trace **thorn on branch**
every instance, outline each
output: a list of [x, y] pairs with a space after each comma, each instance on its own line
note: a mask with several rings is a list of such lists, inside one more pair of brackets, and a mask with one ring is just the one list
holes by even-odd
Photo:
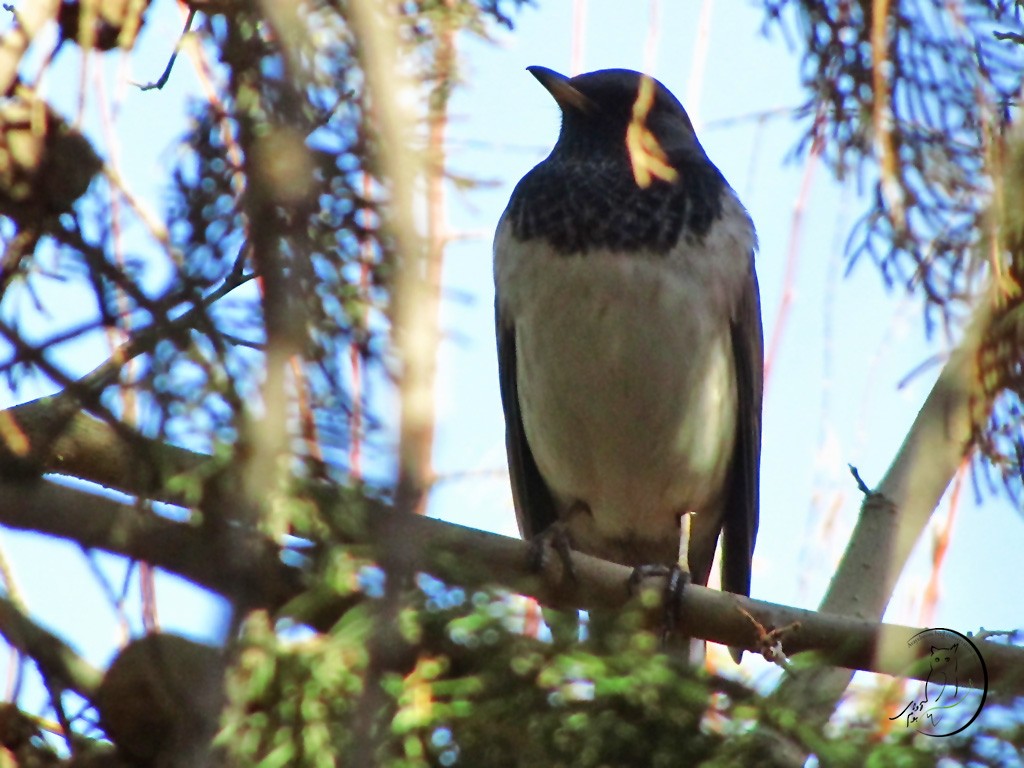
[[750, 613], [742, 607], [737, 606], [737, 610], [751, 622], [757, 637], [755, 650], [762, 654], [765, 659], [786, 669], [790, 669], [790, 661], [782, 649], [782, 639], [787, 633], [801, 628], [801, 621], [794, 622], [779, 628], [768, 629]]
[[858, 470], [853, 464], [847, 464], [857, 484], [858, 489], [866, 496], [871, 496], [874, 492], [865, 482], [860, 475]]
[[986, 641], [991, 638], [1006, 637], [1008, 642], [1012, 644], [1018, 641], [1022, 634], [1024, 634], [1024, 630], [1017, 629], [1011, 630], [988, 630], [983, 627], [979, 627], [978, 633], [967, 633], [971, 640]]

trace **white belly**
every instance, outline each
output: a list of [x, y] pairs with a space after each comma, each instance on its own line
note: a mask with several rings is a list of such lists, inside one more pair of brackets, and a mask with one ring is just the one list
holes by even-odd
[[583, 258], [546, 258], [530, 293], [519, 296], [515, 310], [519, 400], [527, 439], [542, 474], [565, 512], [576, 500], [584, 502], [592, 514], [574, 516], [568, 521], [576, 548], [621, 561], [623, 550], [636, 550], [639, 561], [674, 559], [678, 516], [685, 511], [707, 512], [717, 518], [719, 501], [735, 438], [736, 388], [726, 302], [708, 292], [696, 274], [666, 268], [666, 260], [591, 254]]

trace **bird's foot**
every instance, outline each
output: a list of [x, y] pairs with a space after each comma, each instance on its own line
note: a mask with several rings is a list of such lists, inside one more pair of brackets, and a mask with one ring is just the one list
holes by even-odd
[[690, 573], [682, 568], [677, 562], [669, 566], [658, 564], [643, 565], [635, 567], [630, 576], [628, 584], [631, 594], [636, 594], [643, 581], [648, 578], [663, 577], [667, 578], [663, 596], [663, 621], [660, 638], [662, 645], [666, 646], [682, 615], [682, 599], [686, 586], [691, 582]]
[[530, 541], [530, 566], [536, 572], [544, 571], [548, 564], [549, 551], [553, 550], [558, 556], [562, 567], [563, 581], [577, 582], [577, 577], [571, 556], [572, 548], [572, 540], [567, 526], [564, 521], [558, 520]]

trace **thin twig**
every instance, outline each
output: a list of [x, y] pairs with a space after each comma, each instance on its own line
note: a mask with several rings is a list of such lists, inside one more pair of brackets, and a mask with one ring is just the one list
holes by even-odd
[[142, 91], [146, 91], [154, 89], [160, 90], [165, 86], [168, 81], [175, 62], [186, 36], [189, 32], [196, 13], [196, 8], [191, 8], [188, 13], [182, 32], [163, 72], [157, 80], [146, 84], [134, 83]]

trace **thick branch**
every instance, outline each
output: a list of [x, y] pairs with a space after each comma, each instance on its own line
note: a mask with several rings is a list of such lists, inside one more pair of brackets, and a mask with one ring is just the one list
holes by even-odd
[[0, 525], [72, 540], [86, 548], [94, 548], [144, 561], [182, 576], [205, 588], [250, 606], [278, 608], [302, 589], [300, 573], [282, 564], [278, 547], [271, 541], [238, 525], [197, 526], [186, 523], [176, 523], [131, 505], [36, 478], [26, 481], [0, 480]]
[[167, 481], [178, 475], [195, 472], [210, 462], [209, 457], [168, 444], [127, 438], [110, 424], [80, 411], [75, 400], [63, 394], [20, 404], [0, 413], [0, 472], [5, 475], [36, 475], [44, 472], [71, 475], [132, 495], [173, 503], [182, 503], [181, 495], [167, 490]]
[[[972, 406], [977, 407], [979, 397], [977, 357], [991, 315], [987, 304], [982, 305], [957, 349], [951, 355], [878, 488], [865, 498], [857, 525], [820, 608], [823, 613], [846, 615], [871, 622], [881, 620], [900, 574], [939, 501], [970, 448], [972, 435]], [[827, 720], [849, 683], [852, 673], [841, 669], [817, 670], [786, 682], [778, 693], [806, 711], [810, 717]]]
[[870, 620], [878, 620], [885, 611], [897, 581], [914, 547], [970, 447], [973, 423], [971, 407], [979, 392], [976, 360], [990, 313], [984, 310], [951, 356], [916, 418], [900, 449], [878, 487], [864, 501], [861, 514], [845, 553], [821, 606], [822, 611], [840, 613]]
[[[436, 310], [431, 307], [432, 288], [429, 284], [426, 246], [415, 221], [415, 187], [417, 174], [423, 167], [424, 158], [413, 149], [411, 130], [417, 119], [403, 107], [403, 97], [414, 92], [414, 85], [406, 74], [400, 58], [403, 46], [397, 15], [385, 4], [360, 0], [350, 3], [349, 21], [360, 45], [357, 49], [366, 83], [368, 106], [379, 142], [377, 157], [388, 185], [390, 218], [388, 227], [396, 242], [393, 257], [396, 261], [391, 286], [390, 312], [394, 350], [402, 365], [399, 380], [400, 421], [399, 428], [397, 505], [399, 509], [421, 509], [429, 473], [429, 451], [423, 450], [433, 431], [432, 372], [436, 363]], [[405, 550], [399, 541], [396, 551]]]
[[[351, 603], [351, 596], [329, 595], [321, 601], [306, 592], [303, 600], [288, 602], [305, 593], [300, 572], [284, 565], [270, 541], [230, 525], [213, 537], [208, 529], [165, 520], [125, 504], [40, 480], [25, 483], [0, 482], [0, 524], [70, 539], [86, 546], [145, 560], [230, 598], [243, 600], [249, 605], [279, 610], [321, 630], [328, 629]], [[501, 587], [534, 597], [547, 606], [570, 610], [581, 609], [609, 613], [622, 610], [631, 598], [627, 586], [631, 569], [576, 553], [572, 554], [576, 580], [565, 580], [557, 557], [539, 574], [532, 571], [528, 546], [521, 541], [423, 517], [367, 506], [361, 510], [353, 508], [323, 510], [324, 514], [343, 521], [345, 530], [353, 532], [345, 543], [379, 543], [381, 528], [419, 542], [409, 567], [470, 588]], [[683, 594], [682, 615], [690, 618], [680, 629], [687, 634], [732, 646], [756, 648], [759, 637], [745, 611], [766, 629], [799, 623], [782, 636], [785, 654], [818, 649], [827, 663], [924, 680], [929, 667], [908, 668], [920, 646], [906, 646], [916, 629], [800, 610], [691, 585]], [[1024, 694], [1024, 650], [982, 643], [992, 689]], [[650, 610], [652, 627], [661, 620], [660, 599]], [[241, 547], [249, 556], [223, 556], [230, 547]], [[653, 578], [645, 587], [660, 591], [664, 584]]]
[[[409, 132], [415, 121], [401, 101], [412, 89], [400, 56], [404, 49], [396, 12], [387, 4], [365, 0], [355, 0], [348, 5], [348, 21], [359, 43], [356, 49], [366, 88], [365, 110], [369, 110], [379, 143], [375, 158], [380, 164], [390, 197], [388, 229], [395, 240], [394, 252], [387, 254], [393, 262], [389, 306], [393, 351], [402, 368], [398, 380], [399, 418], [395, 501], [399, 511], [423, 511], [433, 432], [433, 375], [436, 351], [436, 308], [432, 315], [425, 246], [415, 222], [415, 181], [423, 159], [413, 150]], [[368, 644], [369, 670], [353, 726], [356, 737], [351, 756], [355, 764], [371, 764], [382, 745], [383, 733], [372, 725], [382, 710], [387, 718], [393, 713], [393, 702], [384, 696], [380, 676], [387, 667], [391, 648], [400, 647], [399, 620], [402, 586], [413, 573], [411, 563], [420, 553], [418, 540], [405, 538], [390, 529], [386, 516], [379, 527], [381, 565], [388, 574], [384, 595], [375, 612], [373, 632]]]

